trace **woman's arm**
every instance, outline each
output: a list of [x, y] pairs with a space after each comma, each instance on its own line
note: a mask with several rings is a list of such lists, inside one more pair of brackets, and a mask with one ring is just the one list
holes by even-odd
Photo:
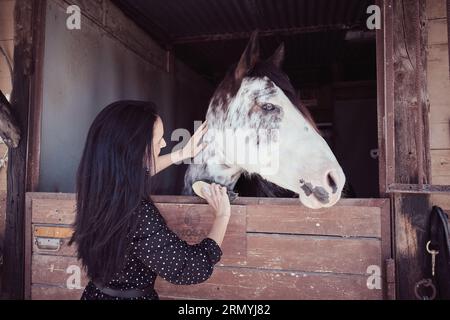
[[221, 247], [224, 238], [230, 218], [231, 212], [230, 204], [226, 188], [213, 183], [208, 189], [202, 190], [205, 197], [207, 201], [213, 208], [215, 212], [215, 219], [212, 227], [208, 236], [208, 238], [213, 239]]
[[166, 155], [160, 156], [156, 159], [155, 168], [155, 174], [156, 174], [162, 171], [175, 163], [181, 162], [189, 158], [193, 158], [199, 154], [203, 150], [206, 145], [205, 143], [198, 144], [208, 129], [206, 120], [196, 131], [189, 141], [186, 146], [179, 150], [172, 153]]

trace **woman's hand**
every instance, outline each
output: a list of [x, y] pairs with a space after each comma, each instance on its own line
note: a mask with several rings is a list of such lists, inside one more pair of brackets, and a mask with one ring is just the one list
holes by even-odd
[[215, 210], [216, 218], [225, 217], [230, 217], [231, 212], [230, 203], [226, 188], [213, 183], [208, 187], [203, 188], [202, 192], [208, 204], [212, 206]]
[[205, 142], [199, 145], [199, 143], [207, 131], [208, 129], [207, 125], [207, 121], [205, 121], [196, 131], [187, 144], [182, 150], [181, 152], [183, 160], [186, 159], [193, 158], [199, 154], [206, 146]]

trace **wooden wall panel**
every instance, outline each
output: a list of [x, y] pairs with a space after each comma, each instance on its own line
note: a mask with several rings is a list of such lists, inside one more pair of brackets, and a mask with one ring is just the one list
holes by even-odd
[[[157, 280], [156, 288], [161, 299], [381, 299], [385, 297], [385, 290], [369, 289], [367, 285], [370, 274], [369, 266], [384, 268], [385, 249], [382, 244], [381, 219], [386, 202], [379, 200], [343, 200], [335, 207], [325, 210], [312, 211], [289, 199], [271, 199], [241, 198], [232, 207], [232, 217], [224, 240], [223, 255], [212, 276], [207, 282], [192, 286], [175, 286], [162, 279]], [[79, 299], [88, 281], [77, 260], [75, 248], [66, 246], [74, 217], [75, 199], [72, 195], [31, 193], [26, 196], [30, 204], [28, 210], [33, 222], [28, 239], [34, 243], [31, 250], [29, 295], [30, 299]], [[163, 197], [155, 197], [157, 206], [171, 228], [182, 238], [190, 243], [196, 243], [204, 237], [213, 221], [213, 214], [207, 205], [192, 197]], [[37, 235], [52, 238], [62, 237], [61, 248], [55, 252], [39, 248], [35, 241]], [[80, 282], [74, 281], [78, 272]], [[381, 281], [387, 280], [383, 273]]]

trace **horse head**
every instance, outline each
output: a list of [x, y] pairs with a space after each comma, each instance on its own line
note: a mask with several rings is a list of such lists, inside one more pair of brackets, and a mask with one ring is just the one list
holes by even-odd
[[192, 194], [191, 185], [198, 180], [212, 181], [225, 186], [232, 190], [241, 174], [255, 174], [280, 187], [297, 193], [302, 204], [313, 209], [333, 206], [340, 199], [345, 182], [345, 176], [342, 169], [330, 148], [319, 132], [309, 112], [301, 103], [288, 77], [281, 69], [285, 53], [283, 43], [269, 59], [261, 60], [257, 34], [253, 33], [250, 40], [237, 65], [231, 68], [216, 90], [210, 102], [206, 117], [209, 129], [203, 140], [208, 145], [189, 167], [185, 177], [185, 193]]

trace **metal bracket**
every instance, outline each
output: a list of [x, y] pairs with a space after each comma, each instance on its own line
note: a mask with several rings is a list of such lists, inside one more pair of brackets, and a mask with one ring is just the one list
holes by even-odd
[[35, 244], [39, 250], [43, 250], [47, 251], [56, 252], [60, 250], [64, 240], [52, 238], [44, 238], [36, 237], [35, 240]]

